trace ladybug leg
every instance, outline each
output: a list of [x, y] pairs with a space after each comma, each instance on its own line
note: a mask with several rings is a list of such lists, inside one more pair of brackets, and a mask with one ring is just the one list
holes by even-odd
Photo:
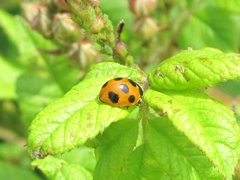
[[140, 105], [142, 101], [140, 100], [139, 100], [136, 105], [136, 106], [140, 106]]

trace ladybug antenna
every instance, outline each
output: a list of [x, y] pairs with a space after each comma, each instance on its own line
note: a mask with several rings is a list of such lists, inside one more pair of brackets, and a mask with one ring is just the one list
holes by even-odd
[[117, 42], [119, 43], [123, 42], [121, 40], [121, 34], [122, 34], [125, 23], [124, 20], [121, 20], [119, 24], [118, 23], [117, 36]]

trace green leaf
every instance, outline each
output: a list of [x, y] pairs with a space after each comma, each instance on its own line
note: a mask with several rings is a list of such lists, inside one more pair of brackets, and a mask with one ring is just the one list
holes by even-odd
[[159, 164], [154, 156], [153, 152], [150, 148], [148, 144], [143, 144], [133, 151], [133, 152], [127, 162], [119, 179], [122, 180], [140, 180], [144, 179], [149, 180], [156, 180], [156, 176], [158, 179], [165, 180], [170, 180], [170, 179], [166, 172], [164, 172], [162, 168], [159, 165]]
[[153, 90], [147, 90], [143, 99], [148, 102], [150, 106], [163, 112], [170, 120], [177, 129], [185, 134], [191, 142], [203, 152], [214, 165], [222, 175], [228, 179], [234, 174], [234, 169], [237, 164], [239, 156], [239, 128], [236, 122], [236, 120], [232, 111], [216, 100], [212, 99], [203, 93], [192, 91], [168, 91], [164, 94]]
[[58, 173], [56, 177], [56, 180], [64, 180], [62, 179], [71, 180], [77, 179], [86, 180], [92, 180], [92, 175], [86, 170], [81, 166], [78, 164], [66, 164], [68, 165], [64, 165], [61, 169], [61, 172]]
[[124, 118], [129, 115], [129, 111], [124, 107], [122, 108], [110, 106], [99, 101], [98, 96], [102, 86], [110, 77], [100, 77], [98, 78], [86, 79], [74, 87], [62, 98], [49, 105], [41, 112], [35, 118], [29, 128], [29, 132], [30, 132], [27, 143], [29, 152], [32, 156], [37, 157], [35, 156], [41, 157], [50, 154], [64, 153], [80, 145], [84, 144], [87, 140], [95, 137], [99, 132], [103, 132], [105, 128], [109, 126], [113, 122]]
[[94, 173], [94, 180], [102, 180], [109, 179], [113, 180], [118, 179], [124, 166], [136, 143], [138, 135], [138, 121], [134, 119], [126, 119], [112, 124], [103, 134], [98, 136], [97, 138], [99, 145], [96, 150], [96, 156], [98, 160]]
[[24, 71], [14, 66], [5, 59], [0, 56], [0, 65], [1, 69], [0, 74], [0, 99], [15, 99], [16, 97], [16, 82], [19, 75]]
[[215, 0], [222, 9], [227, 10], [231, 12], [239, 13], [240, 11], [239, 6], [240, 8], [240, 1], [238, 0], [227, 0], [229, 1], [221, 0]]
[[104, 62], [95, 65], [91, 67], [90, 72], [86, 75], [85, 79], [101, 77], [106, 76], [113, 77], [111, 78], [120, 77], [126, 77], [138, 83], [141, 82], [143, 82], [146, 78], [144, 73], [139, 69], [131, 69], [125, 66], [121, 65], [117, 63], [109, 62]]
[[165, 89], [170, 90], [181, 90], [202, 87], [210, 87], [215, 84], [225, 81], [228, 79], [235, 79], [240, 76], [240, 55], [233, 53], [223, 53], [218, 50], [210, 48], [206, 48], [201, 50], [185, 51], [170, 58], [164, 61], [155, 69], [150, 73], [149, 77], [149, 81], [153, 88], [157, 90]]
[[80, 165], [78, 164], [69, 164], [66, 162], [60, 159], [50, 156], [49, 156], [44, 159], [38, 159], [34, 160], [31, 164], [34, 168], [38, 167], [48, 178], [57, 180], [64, 179], [68, 180], [73, 179], [77, 179], [88, 180], [92, 179], [92, 178], [91, 174]]
[[40, 169], [46, 176], [50, 178], [54, 178], [59, 171], [60, 171], [62, 166], [66, 164], [67, 164], [64, 160], [58, 159], [54, 157], [50, 156], [49, 156], [44, 159], [37, 159], [33, 161], [32, 160], [31, 166], [34, 168], [38, 167], [38, 169]]
[[63, 93], [57, 84], [50, 78], [43, 78], [34, 74], [24, 74], [19, 77], [16, 83], [16, 94], [17, 92], [20, 108], [22, 112], [22, 116], [21, 118], [27, 130], [31, 122], [37, 114], [39, 112], [43, 110], [47, 105], [60, 98], [63, 96]]
[[222, 180], [222, 176], [214, 166], [212, 162], [208, 160], [205, 154], [202, 153], [201, 150], [194, 146], [185, 135], [179, 133], [179, 132], [173, 125], [168, 118], [157, 118], [149, 120], [148, 128], [148, 143], [155, 157], [163, 171], [168, 174], [171, 179], [202, 179], [215, 180], [217, 179]]
[[26, 168], [21, 168], [17, 166], [12, 165], [5, 163], [0, 160], [0, 175], [1, 179], [12, 180], [42, 180], [38, 176], [29, 169], [29, 170], [24, 169]]
[[62, 159], [71, 164], [80, 164], [87, 170], [92, 173], [93, 173], [94, 169], [96, 165], [96, 161], [93, 150], [92, 148], [88, 148], [84, 146], [80, 146], [79, 148], [76, 148], [71, 151], [66, 153], [62, 155], [59, 155], [58, 158]]
[[[182, 32], [178, 41], [180, 49], [186, 49], [189, 47], [193, 47], [194, 49], [198, 49], [208, 47], [214, 47], [226, 52], [237, 52], [239, 47], [239, 28], [238, 27], [232, 18], [229, 13], [222, 9], [216, 8], [211, 8], [207, 7], [201, 10], [195, 12], [190, 21], [184, 28]], [[225, 1], [226, 4], [229, 1]]]

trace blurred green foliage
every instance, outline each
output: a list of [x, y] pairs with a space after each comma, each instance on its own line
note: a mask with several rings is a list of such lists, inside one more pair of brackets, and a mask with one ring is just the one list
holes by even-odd
[[[14, 0], [4, 0], [0, 2], [0, 179], [18, 180], [23, 179], [29, 179], [34, 180], [46, 178], [38, 171], [32, 171], [30, 165], [31, 159], [27, 153], [26, 142], [26, 138], [28, 135], [28, 128], [34, 117], [50, 103], [60, 98], [82, 79], [91, 66], [100, 61], [112, 61], [112, 57], [102, 54], [98, 44], [95, 43], [93, 36], [83, 33], [80, 39], [65, 45], [60, 44], [58, 40], [53, 38], [54, 30], [47, 38], [45, 33], [40, 33], [32, 29], [33, 24], [22, 17], [24, 13], [20, 5], [24, 1]], [[143, 16], [138, 16], [129, 10], [129, 5], [127, 0], [122, 1], [100, 0], [100, 6], [103, 12], [108, 14], [116, 31], [118, 22], [123, 19], [126, 24], [121, 38], [123, 42], [127, 44], [129, 50], [135, 61], [143, 71], [147, 73], [157, 66], [161, 62], [165, 59], [189, 47], [196, 49], [207, 47], [212, 47], [217, 48], [224, 52], [232, 52], [239, 53], [240, 45], [240, 5], [238, 0], [217, 0], [213, 1], [201, 0], [192, 1], [188, 0], [183, 0], [169, 1], [171, 0], [158, 1], [155, 11]], [[90, 150], [83, 147], [80, 148], [60, 157], [68, 163], [79, 163], [92, 173], [96, 162]], [[219, 85], [220, 89], [235, 99], [234, 109], [237, 118], [240, 122], [240, 80], [235, 81], [228, 81]], [[54, 5], [54, 9], [52, 5], [45, 5], [50, 9], [55, 13], [61, 13], [61, 6]], [[236, 179], [240, 177], [237, 173]]]

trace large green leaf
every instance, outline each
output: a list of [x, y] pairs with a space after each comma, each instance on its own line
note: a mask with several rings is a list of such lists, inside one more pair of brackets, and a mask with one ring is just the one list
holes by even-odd
[[153, 90], [148, 90], [145, 94], [144, 99], [148, 102], [150, 106], [163, 112], [180, 132], [183, 132], [192, 143], [201, 150], [214, 165], [222, 175], [228, 179], [234, 174], [234, 169], [237, 164], [239, 156], [239, 145], [240, 141], [239, 136], [239, 129], [233, 112], [218, 101], [212, 99], [203, 93], [192, 91], [168, 91], [164, 94]]
[[[178, 41], [179, 47], [182, 49], [186, 49], [189, 47], [193, 47], [194, 49], [198, 49], [206, 47], [214, 47], [226, 52], [237, 52], [239, 47], [239, 29], [238, 27], [232, 18], [229, 13], [222, 9], [216, 8], [211, 8], [207, 7], [195, 12], [192, 17], [181, 33], [180, 37]], [[224, 1], [227, 3], [229, 1]]]
[[[96, 69], [96, 74], [93, 69], [90, 73], [93, 75], [98, 74], [98, 78], [87, 78], [74, 87], [62, 98], [49, 105], [41, 112], [35, 118], [29, 128], [29, 132], [30, 132], [27, 143], [29, 152], [33, 157], [43, 157], [50, 154], [64, 153], [84, 143], [89, 139], [94, 138], [99, 132], [103, 132], [105, 128], [109, 126], [113, 122], [124, 118], [128, 116], [129, 112], [126, 107], [119, 108], [110, 106], [99, 101], [99, 93], [102, 86], [105, 82], [111, 78], [129, 74], [133, 79], [141, 78], [142, 74], [139, 71], [131, 69], [120, 70], [122, 66], [114, 67], [115, 70], [120, 69], [114, 73], [111, 68], [102, 71], [103, 77]], [[111, 72], [111, 75], [105, 74], [107, 71]], [[135, 74], [135, 77], [131, 76], [131, 75]], [[131, 71], [137, 71], [134, 73]]]
[[90, 180], [92, 179], [92, 175], [85, 169], [80, 165], [78, 164], [70, 164], [66, 162], [63, 160], [50, 156], [49, 156], [44, 159], [38, 159], [34, 160], [31, 164], [34, 168], [37, 167], [48, 177], [51, 179], [60, 180], [67, 179], [65, 180], [77, 179], [86, 180]]
[[235, 79], [240, 76], [240, 55], [233, 53], [223, 53], [218, 50], [210, 48], [206, 48], [201, 50], [185, 51], [170, 58], [164, 61], [155, 69], [150, 73], [149, 77], [149, 81], [153, 88], [159, 90], [163, 89], [174, 90], [180, 90], [196, 88], [201, 87], [210, 87], [215, 84], [225, 81], [228, 79]]
[[24, 71], [14, 66], [5, 59], [0, 56], [0, 65], [1, 69], [0, 74], [0, 99], [9, 99], [16, 98], [16, 82], [19, 75]]
[[138, 135], [138, 121], [133, 119], [126, 119], [112, 124], [103, 134], [98, 136], [97, 139], [99, 144], [95, 151], [97, 156], [98, 160], [94, 173], [94, 179], [97, 180], [106, 180], [104, 179], [118, 180], [124, 166], [136, 143]]

